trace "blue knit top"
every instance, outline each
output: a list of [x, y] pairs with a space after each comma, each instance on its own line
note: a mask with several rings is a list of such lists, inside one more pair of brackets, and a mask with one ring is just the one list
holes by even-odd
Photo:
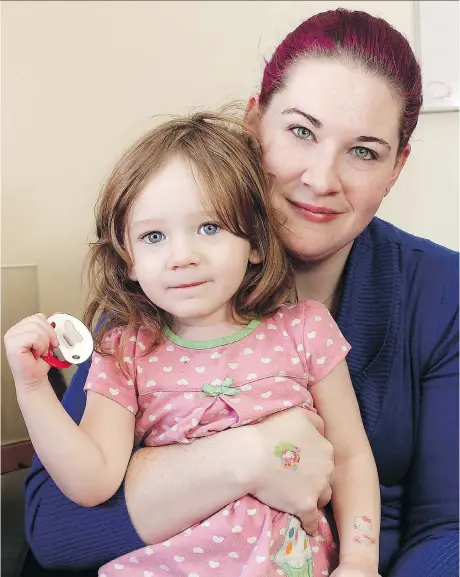
[[[458, 333], [459, 269], [458, 253], [404, 232], [375, 217], [355, 242], [346, 265], [341, 302], [335, 319], [352, 348], [347, 360], [367, 433], [371, 443], [380, 476], [382, 504], [380, 573], [385, 577], [453, 577], [458, 575], [459, 452], [458, 441], [459, 337]], [[123, 486], [110, 501], [94, 508], [83, 508], [71, 502], [60, 491], [36, 458], [26, 481], [26, 527], [29, 543], [39, 562], [45, 567], [74, 569], [100, 566], [107, 561], [144, 545], [134, 529], [127, 512]], [[89, 366], [87, 362], [77, 369], [63, 402], [65, 407], [76, 423], [82, 418], [86, 399], [83, 388]]]

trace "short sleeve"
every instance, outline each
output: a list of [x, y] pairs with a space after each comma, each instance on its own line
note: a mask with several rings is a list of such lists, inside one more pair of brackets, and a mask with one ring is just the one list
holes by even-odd
[[327, 308], [321, 303], [314, 301], [306, 301], [303, 303], [304, 309], [304, 328], [303, 333], [306, 362], [309, 378], [309, 384], [312, 385], [320, 381], [328, 375], [347, 355], [351, 347], [345, 339], [336, 323]]
[[94, 352], [92, 358], [92, 362], [84, 388], [85, 391], [91, 391], [99, 393], [116, 402], [131, 412], [136, 415], [138, 411], [137, 393], [135, 371], [136, 337], [129, 338], [125, 347], [123, 356], [128, 373], [128, 377], [122, 372], [116, 359], [117, 352], [123, 333], [123, 329], [117, 328], [110, 333], [106, 335], [103, 342], [104, 348], [113, 352], [114, 354], [104, 355]]

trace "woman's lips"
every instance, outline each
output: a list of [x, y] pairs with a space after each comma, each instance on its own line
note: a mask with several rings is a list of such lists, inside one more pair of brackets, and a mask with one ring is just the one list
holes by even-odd
[[288, 201], [293, 207], [300, 216], [305, 219], [311, 222], [318, 223], [326, 223], [331, 221], [335, 219], [343, 213], [334, 210], [329, 208]]

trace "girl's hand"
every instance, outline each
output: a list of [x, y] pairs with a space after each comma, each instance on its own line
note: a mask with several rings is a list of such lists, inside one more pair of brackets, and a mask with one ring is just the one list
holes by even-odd
[[[332, 445], [318, 432], [322, 429], [322, 422], [317, 415], [303, 408], [295, 407], [271, 416], [250, 428], [258, 432], [258, 443], [257, 458], [254, 464], [256, 477], [251, 493], [262, 502], [278, 510], [295, 515], [300, 519], [305, 530], [311, 534], [317, 530], [318, 522], [318, 508], [324, 507], [331, 498], [330, 482], [334, 466]], [[280, 454], [280, 443], [292, 444], [300, 452], [294, 451], [294, 455], [286, 453], [287, 458], [283, 460], [276, 453]], [[289, 467], [287, 462], [292, 456], [294, 460]]]
[[39, 313], [24, 319], [9, 329], [4, 337], [5, 348], [8, 361], [17, 387], [29, 387], [39, 383], [46, 378], [50, 367], [41, 357], [51, 349], [56, 348], [59, 344], [55, 331], [47, 321], [45, 315]]
[[381, 577], [373, 564], [367, 563], [364, 559], [362, 560], [344, 560], [333, 572], [329, 577]]

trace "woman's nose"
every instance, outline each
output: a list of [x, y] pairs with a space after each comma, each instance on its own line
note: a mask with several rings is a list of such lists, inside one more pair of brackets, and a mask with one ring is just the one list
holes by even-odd
[[341, 189], [340, 181], [337, 164], [334, 158], [323, 156], [322, 158], [318, 158], [319, 154], [309, 165], [304, 171], [301, 177], [302, 183], [308, 187], [315, 195], [324, 196], [338, 193]]

